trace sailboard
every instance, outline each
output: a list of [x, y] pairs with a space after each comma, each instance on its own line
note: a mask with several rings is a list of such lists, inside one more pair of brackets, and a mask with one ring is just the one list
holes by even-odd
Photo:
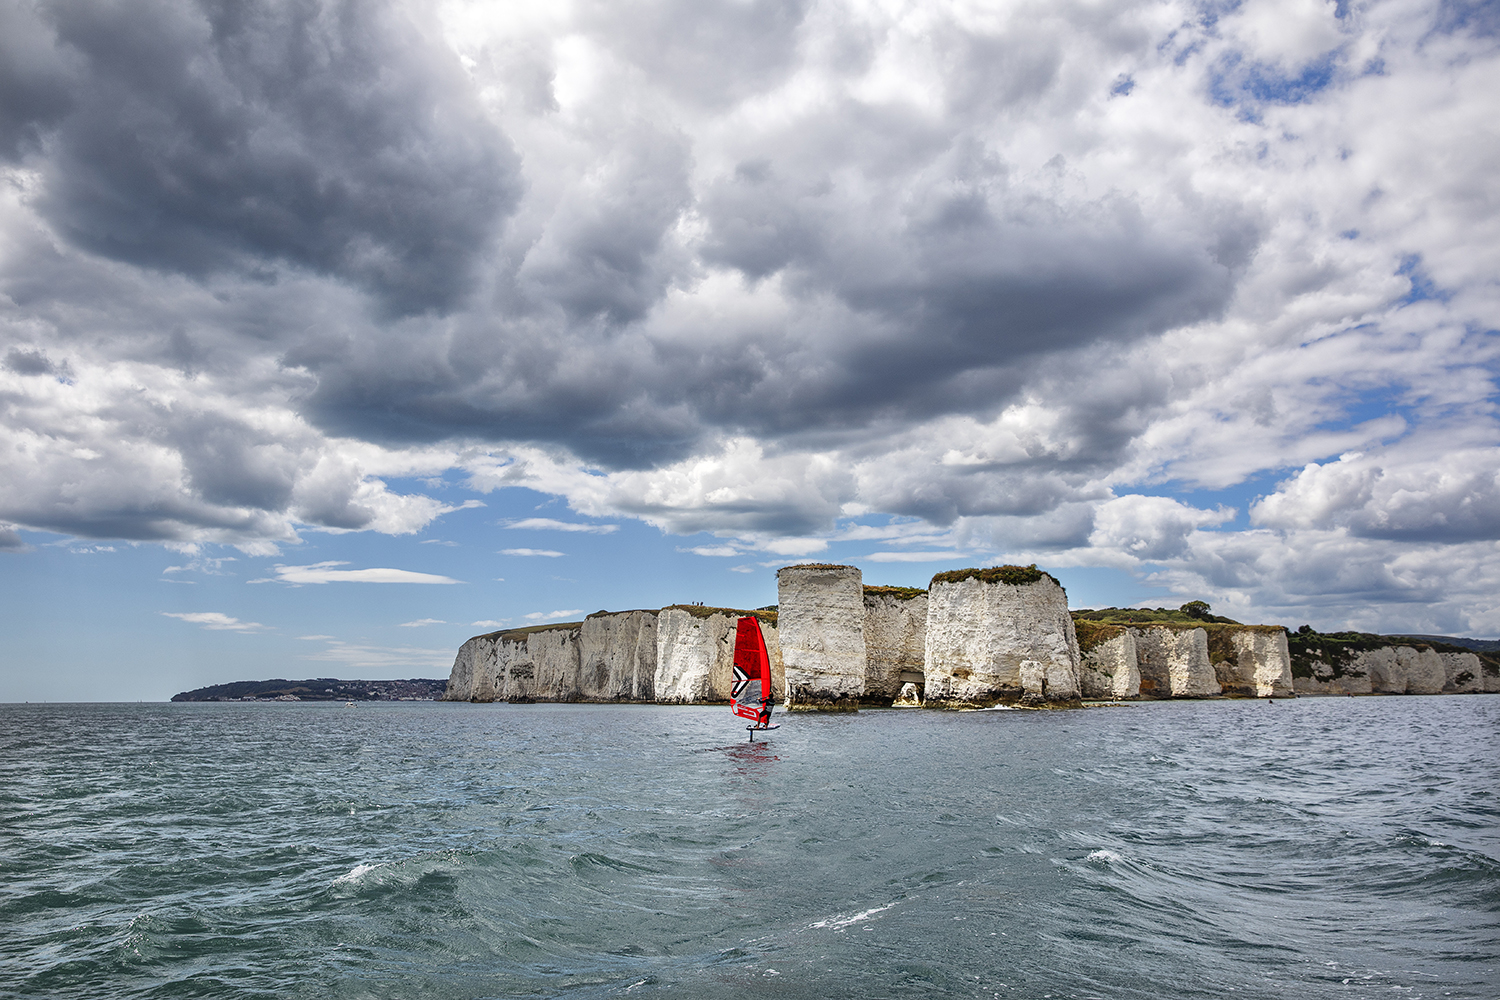
[[747, 728], [753, 743], [755, 732], [779, 728], [770, 722], [773, 705], [770, 662], [758, 619], [753, 616], [743, 616], [738, 621], [733, 663], [733, 680], [731, 688], [731, 707], [735, 716], [753, 721]]

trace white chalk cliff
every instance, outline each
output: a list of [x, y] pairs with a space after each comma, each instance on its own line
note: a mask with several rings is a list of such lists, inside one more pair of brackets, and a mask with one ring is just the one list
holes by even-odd
[[1048, 574], [1013, 568], [1015, 582], [1007, 582], [1004, 575], [985, 572], [939, 574], [930, 586], [926, 634], [924, 702], [929, 705], [982, 705], [1014, 700], [1032, 704], [1077, 702], [1081, 696], [1079, 677], [1080, 655], [1064, 589]]
[[787, 708], [855, 708], [865, 696], [865, 678], [868, 665], [865, 631], [866, 615], [861, 572], [856, 567], [817, 564], [789, 566], [777, 571], [779, 640], [785, 667]]
[[[731, 681], [734, 635], [738, 618], [752, 612], [673, 606], [659, 611], [645, 610], [594, 614], [584, 621], [497, 632], [471, 638], [458, 650], [444, 699], [462, 701], [660, 702], [681, 704], [728, 701]], [[784, 682], [773, 615], [759, 615], [772, 665], [773, 693], [780, 698]]]
[[1491, 678], [1483, 661], [1473, 653], [1439, 652], [1427, 645], [1392, 642], [1388, 645], [1339, 653], [1336, 649], [1313, 647], [1295, 679], [1297, 693], [1306, 695], [1477, 693], [1488, 690], [1500, 690], [1500, 677]]
[[778, 572], [779, 607], [752, 612], [690, 606], [596, 614], [578, 622], [509, 630], [473, 637], [458, 649], [445, 695], [448, 700], [715, 703], [729, 698], [736, 621], [746, 613], [759, 617], [772, 663], [773, 691], [793, 709], [848, 710], [862, 705], [961, 708], [1013, 702], [1036, 706], [1077, 704], [1079, 700], [1230, 697], [1291, 697], [1297, 694], [1420, 694], [1500, 692], [1500, 668], [1492, 657], [1425, 642], [1341, 633], [1329, 637], [1300, 629], [1290, 650], [1285, 629], [1220, 621], [1116, 624], [1094, 620], [1098, 613], [1069, 614], [1065, 592], [1055, 579], [1033, 566], [953, 571], [935, 576], [929, 589], [864, 586], [858, 567], [798, 564]]

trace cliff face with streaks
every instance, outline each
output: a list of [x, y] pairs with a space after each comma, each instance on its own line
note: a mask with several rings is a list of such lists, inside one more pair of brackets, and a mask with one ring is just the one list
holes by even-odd
[[1293, 682], [1285, 630], [1279, 627], [1212, 624], [1195, 627], [1176, 625], [1119, 625], [1081, 619], [1076, 622], [1083, 654], [1081, 678], [1084, 697], [1100, 699], [1168, 698], [1230, 696], [1235, 697], [1294, 697]]
[[898, 699], [906, 684], [920, 684], [924, 678], [927, 623], [929, 600], [927, 592], [911, 588], [864, 586], [863, 592], [866, 662], [863, 700], [883, 704]]
[[1500, 691], [1500, 659], [1493, 653], [1480, 654], [1438, 642], [1410, 641], [1401, 638], [1351, 632], [1320, 634], [1305, 628], [1290, 636], [1295, 690], [1302, 695], [1478, 693]]
[[[674, 607], [660, 611], [657, 627], [656, 701], [660, 703], [685, 704], [729, 701], [732, 682], [734, 645], [740, 613], [715, 609], [710, 614], [701, 615], [702, 608]], [[782, 698], [785, 690], [785, 674], [777, 627], [762, 620], [762, 631], [771, 663], [773, 697]]]
[[[590, 615], [585, 621], [498, 632], [471, 638], [459, 649], [444, 696], [445, 700], [491, 702], [641, 702], [688, 703], [728, 701], [735, 629], [739, 616], [753, 612], [674, 606], [660, 611], [643, 610]], [[780, 697], [782, 678], [774, 615], [758, 614], [773, 668], [773, 691]]]
[[789, 709], [843, 710], [856, 708], [865, 697], [868, 660], [865, 633], [866, 614], [861, 573], [856, 567], [817, 564], [788, 566], [778, 571], [778, 619]]
[[1083, 697], [1091, 699], [1132, 699], [1140, 695], [1141, 678], [1135, 636], [1132, 630], [1118, 625], [1100, 625], [1090, 622], [1075, 622], [1082, 652], [1080, 671], [1080, 688]]
[[1142, 695], [1163, 698], [1196, 698], [1216, 696], [1223, 692], [1209, 659], [1207, 633], [1203, 628], [1144, 627], [1134, 630], [1140, 673], [1140, 690]]
[[[1209, 631], [1213, 639], [1210, 643], [1212, 665], [1224, 694], [1246, 697], [1295, 697], [1295, 692], [1286, 633], [1283, 628], [1260, 626], [1217, 626]], [[1220, 652], [1224, 644], [1222, 638], [1228, 638], [1227, 648]]]
[[924, 702], [929, 705], [969, 706], [1018, 701], [1025, 704], [1069, 704], [1080, 700], [1080, 653], [1064, 590], [1052, 577], [1033, 568], [1003, 567], [1011, 575], [970, 570], [936, 576], [930, 588], [926, 634]]

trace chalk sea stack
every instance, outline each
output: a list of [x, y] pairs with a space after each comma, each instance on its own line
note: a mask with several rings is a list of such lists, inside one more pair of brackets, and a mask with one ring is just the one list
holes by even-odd
[[925, 703], [930, 706], [959, 706], [1014, 701], [1029, 705], [1074, 704], [1080, 701], [1079, 668], [1081, 658], [1064, 588], [1051, 576], [1035, 567], [1004, 566], [939, 573], [930, 583], [925, 665]]
[[786, 703], [789, 710], [856, 710], [865, 694], [865, 676], [868, 664], [865, 636], [865, 609], [861, 571], [857, 567], [821, 564], [788, 566], [778, 571], [778, 619], [784, 622], [779, 635], [786, 679]]
[[1291, 635], [1280, 625], [1247, 625], [1211, 614], [1209, 604], [1192, 600], [1177, 610], [1129, 608], [1070, 611], [1059, 581], [1033, 565], [960, 570], [936, 574], [927, 589], [865, 585], [859, 567], [804, 563], [778, 571], [778, 606], [752, 610], [680, 605], [654, 610], [598, 612], [585, 620], [501, 631], [473, 637], [459, 649], [443, 698], [462, 701], [642, 702], [672, 704], [728, 703], [736, 623], [745, 614], [759, 618], [772, 666], [772, 693], [794, 711], [852, 711], [864, 706], [979, 708], [1000, 704], [1062, 708], [1090, 700], [1140, 700], [1229, 697], [1286, 698], [1300, 695], [1477, 693], [1500, 690], [1500, 653], [1477, 640], [1314, 632], [1305, 626]]

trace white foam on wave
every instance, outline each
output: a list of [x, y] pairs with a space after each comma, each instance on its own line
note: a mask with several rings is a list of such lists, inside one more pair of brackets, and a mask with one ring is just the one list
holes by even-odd
[[374, 870], [379, 866], [371, 864], [359, 864], [349, 872], [333, 880], [332, 885], [351, 884], [359, 881], [369, 872]]
[[1106, 848], [1094, 851], [1087, 856], [1086, 860], [1090, 862], [1107, 863], [1116, 863], [1123, 860], [1119, 854]]
[[900, 901], [894, 901], [883, 906], [875, 907], [846, 918], [842, 917], [831, 918], [813, 923], [810, 927], [817, 928], [824, 928], [841, 929], [869, 919], [875, 915], [890, 909]]

